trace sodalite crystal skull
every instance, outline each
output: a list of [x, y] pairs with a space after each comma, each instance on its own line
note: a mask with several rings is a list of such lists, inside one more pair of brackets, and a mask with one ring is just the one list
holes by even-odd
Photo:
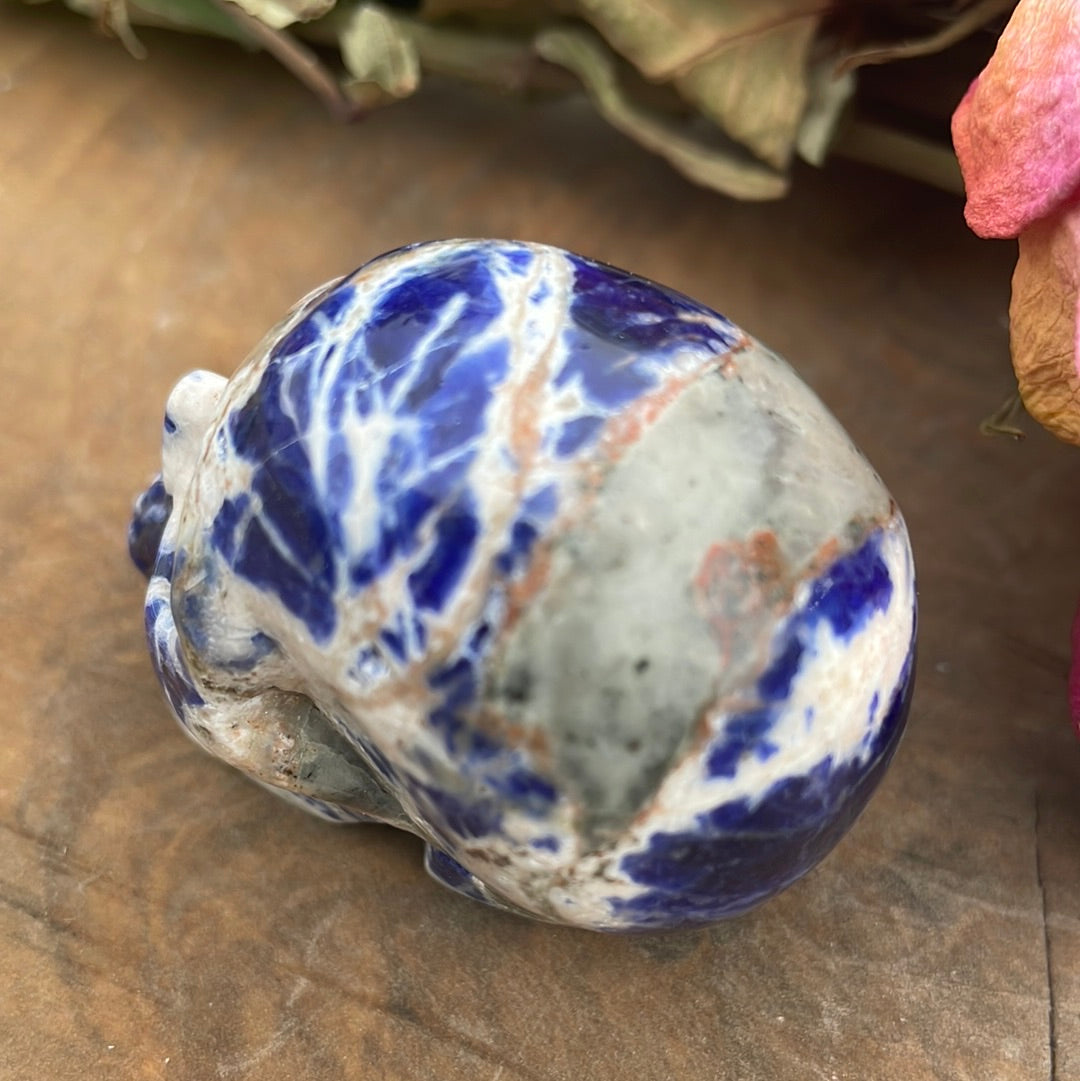
[[198, 371], [177, 385], [166, 408], [162, 475], [138, 502], [129, 540], [135, 561], [150, 575], [145, 622], [156, 672], [180, 724], [205, 749], [318, 814], [336, 821], [384, 821], [424, 837], [428, 871], [461, 894], [546, 920], [608, 931], [696, 925], [740, 913], [786, 886], [822, 859], [862, 809], [891, 758], [905, 719], [912, 676], [915, 598], [911, 552], [901, 515], [877, 476], [828, 412], [785, 363], [715, 312], [655, 283], [550, 247], [502, 241], [446, 241], [393, 251], [307, 297], [230, 380]]

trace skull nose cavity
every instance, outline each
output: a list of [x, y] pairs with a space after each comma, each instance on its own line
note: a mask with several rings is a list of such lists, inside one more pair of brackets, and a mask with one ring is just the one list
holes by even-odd
[[188, 373], [175, 387], [168, 398], [164, 423], [162, 476], [165, 488], [173, 496], [186, 490], [195, 469], [205, 436], [213, 421], [217, 406], [227, 382], [222, 376], [208, 371], [201, 370]]

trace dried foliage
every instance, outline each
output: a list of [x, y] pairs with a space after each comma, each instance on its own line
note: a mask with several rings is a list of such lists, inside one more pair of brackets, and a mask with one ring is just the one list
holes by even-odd
[[920, 57], [933, 57], [975, 35], [984, 41], [978, 64], [965, 52], [969, 80], [992, 49], [993, 30], [1011, 10], [1014, 0], [582, 0], [402, 0], [382, 4], [351, 0], [64, 0], [71, 7], [94, 18], [139, 56], [144, 51], [131, 27], [146, 24], [227, 37], [270, 52], [315, 91], [335, 113], [349, 118], [416, 92], [426, 74], [438, 74], [516, 93], [584, 91], [605, 119], [696, 182], [742, 199], [773, 199], [785, 194], [794, 158], [820, 165], [831, 152], [859, 157], [958, 191], [959, 176], [941, 124], [954, 104], [946, 64], [924, 68], [919, 83], [932, 89], [909, 103], [888, 102], [882, 118], [859, 97], [861, 68]]

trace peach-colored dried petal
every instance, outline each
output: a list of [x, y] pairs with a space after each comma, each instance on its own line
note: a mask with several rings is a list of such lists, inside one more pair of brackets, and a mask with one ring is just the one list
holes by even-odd
[[1080, 187], [1080, 4], [1075, 0], [1021, 0], [1000, 38], [994, 55], [954, 112], [952, 127], [954, 145], [962, 168], [967, 195], [966, 219], [974, 232], [984, 237], [1012, 237], [1054, 210]]
[[1030, 414], [1051, 432], [1066, 441], [1080, 445], [1080, 375], [1077, 368], [1080, 291], [1080, 203], [1075, 203], [1024, 231], [1020, 237], [1018, 262], [1014, 273], [1010, 319], [1011, 352], [1021, 395]]

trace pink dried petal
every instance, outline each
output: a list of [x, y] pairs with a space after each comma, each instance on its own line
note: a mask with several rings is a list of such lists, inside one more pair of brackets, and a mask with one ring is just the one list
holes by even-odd
[[974, 82], [953, 115], [953, 139], [964, 177], [967, 195], [966, 218], [973, 231], [984, 237], [1014, 237], [1033, 222], [1049, 214], [1080, 187], [1080, 4], [1075, 0], [1020, 0], [985, 70]]

